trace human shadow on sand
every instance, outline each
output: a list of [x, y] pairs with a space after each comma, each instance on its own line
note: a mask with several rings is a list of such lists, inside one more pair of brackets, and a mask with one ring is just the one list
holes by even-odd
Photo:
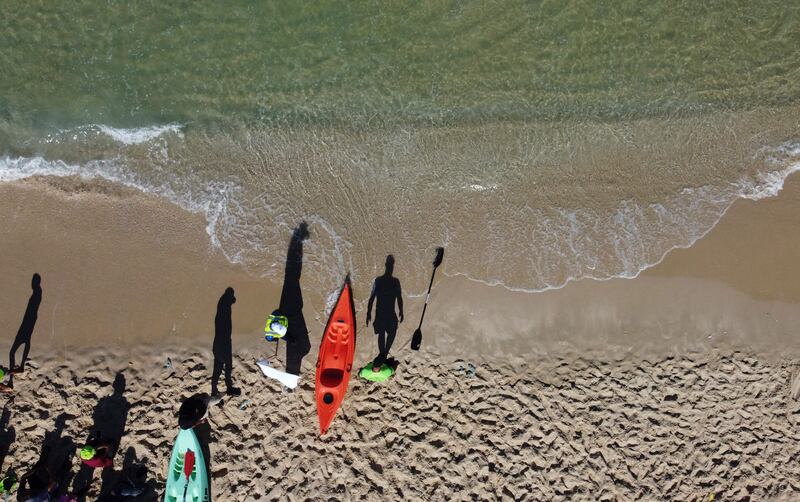
[[158, 499], [156, 484], [155, 479], [148, 479], [150, 474], [147, 465], [137, 459], [136, 452], [133, 447], [129, 447], [126, 451], [121, 468], [117, 475], [117, 479], [113, 487], [110, 492], [103, 495], [98, 498], [98, 502], [146, 501], [154, 501]]
[[215, 317], [215, 334], [212, 349], [214, 357], [213, 370], [211, 380], [211, 395], [218, 395], [218, 381], [223, 371], [225, 376], [226, 392], [230, 395], [238, 395], [241, 391], [233, 385], [232, 374], [233, 355], [232, 348], [232, 306], [236, 301], [235, 292], [232, 287], [228, 287], [218, 301]]
[[311, 348], [306, 324], [303, 313], [303, 299], [300, 282], [303, 260], [303, 243], [309, 236], [308, 225], [304, 220], [294, 230], [289, 245], [286, 259], [285, 272], [279, 307], [280, 314], [287, 317], [288, 327], [286, 334], [283, 338], [286, 342], [286, 372], [299, 376], [303, 358], [308, 354]]
[[55, 486], [50, 492], [51, 497], [64, 492], [70, 481], [71, 475], [71, 463], [74, 452], [74, 443], [71, 438], [62, 436], [68, 416], [63, 413], [56, 418], [54, 430], [44, 433], [40, 454], [38, 459], [23, 476], [28, 478], [27, 482], [20, 481], [17, 499], [24, 500], [37, 494], [41, 495], [51, 483], [55, 481]]
[[[28, 358], [30, 350], [32, 336], [38, 316], [38, 311], [42, 298], [41, 277], [38, 273], [34, 273], [31, 282], [32, 293], [28, 301], [26, 309], [20, 326], [10, 351], [9, 358], [9, 367], [11, 370], [24, 371]], [[16, 355], [18, 351], [24, 345], [21, 363], [16, 366]], [[11, 373], [9, 380], [9, 386], [13, 388], [14, 373]]]
[[[116, 455], [120, 441], [124, 434], [130, 405], [124, 395], [126, 381], [123, 373], [117, 373], [113, 385], [113, 393], [100, 399], [93, 412], [93, 425], [89, 432], [89, 437], [97, 439], [102, 442], [110, 443], [108, 454], [112, 459]], [[74, 489], [81, 491], [93, 481], [94, 469], [82, 463], [73, 483]], [[101, 478], [102, 482], [100, 493], [105, 494], [113, 488], [116, 478], [113, 468], [107, 468], [102, 470]]]
[[39, 461], [47, 461], [54, 458], [60, 458], [68, 454], [71, 457], [74, 447], [74, 442], [70, 437], [62, 435], [65, 428], [67, 419], [69, 418], [67, 414], [61, 413], [56, 418], [53, 430], [46, 432], [43, 438]]
[[4, 407], [0, 419], [0, 472], [3, 472], [2, 468], [5, 462], [5, 459], [9, 452], [11, 445], [16, 441], [16, 432], [14, 427], [9, 425], [11, 413], [11, 410], [6, 407]]
[[395, 339], [398, 328], [398, 318], [395, 308], [396, 304], [399, 315], [399, 323], [404, 321], [402, 291], [399, 279], [393, 276], [395, 260], [392, 254], [386, 257], [384, 274], [378, 277], [374, 281], [367, 308], [367, 326], [371, 320], [373, 303], [376, 303], [373, 329], [378, 338], [378, 355], [373, 362], [374, 366], [378, 367], [386, 361]]

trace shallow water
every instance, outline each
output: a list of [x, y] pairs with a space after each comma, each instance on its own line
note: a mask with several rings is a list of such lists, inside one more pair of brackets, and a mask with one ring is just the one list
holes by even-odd
[[279, 279], [288, 232], [301, 218], [310, 222], [312, 235], [306, 254], [306, 276], [320, 289], [332, 292], [348, 269], [363, 282], [380, 271], [386, 253], [394, 253], [407, 292], [423, 292], [435, 246], [447, 246], [444, 272], [530, 292], [559, 287], [577, 278], [631, 277], [660, 260], [672, 248], [689, 246], [707, 232], [737, 198], [773, 195], [800, 160], [798, 111], [800, 52], [800, 6], [778, 2], [713, 7], [669, 2], [608, 2], [589, 7], [582, 2], [518, 2], [331, 3], [324, 6], [246, 5], [135, 6], [117, 3], [64, 2], [36, 6], [10, 1], [0, 22], [0, 153], [0, 181], [42, 175], [104, 178], [162, 196], [206, 217], [209, 236], [231, 261], [244, 264], [252, 274]]

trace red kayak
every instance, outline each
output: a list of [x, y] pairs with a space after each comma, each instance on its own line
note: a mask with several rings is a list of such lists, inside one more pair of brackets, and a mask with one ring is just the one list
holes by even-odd
[[348, 275], [340, 292], [339, 297], [327, 323], [321, 343], [318, 357], [316, 375], [316, 399], [321, 435], [327, 431], [346, 393], [352, 369], [356, 339], [356, 328], [354, 304], [352, 297], [352, 287]]

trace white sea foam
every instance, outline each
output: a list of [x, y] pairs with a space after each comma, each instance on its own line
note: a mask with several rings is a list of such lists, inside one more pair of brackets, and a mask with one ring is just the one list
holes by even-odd
[[[641, 272], [661, 262], [671, 250], [690, 247], [712, 229], [735, 201], [742, 198], [754, 200], [777, 196], [787, 177], [800, 170], [800, 145], [788, 144], [766, 151], [766, 164], [763, 171], [724, 186], [688, 187], [665, 201], [647, 205], [622, 200], [612, 212], [600, 213], [587, 209], [556, 209], [547, 213], [529, 207], [523, 217], [529, 227], [505, 236], [502, 226], [489, 224], [484, 227], [486, 246], [479, 250], [458, 243], [474, 238], [474, 233], [465, 236], [449, 226], [443, 229], [445, 245], [450, 244], [457, 255], [459, 246], [470, 250], [464, 265], [456, 261], [447, 268], [448, 275], [460, 275], [481, 283], [501, 286], [516, 291], [537, 292], [560, 288], [572, 281], [588, 279], [636, 278]], [[186, 210], [204, 215], [210, 240], [231, 262], [243, 264], [252, 272], [276, 278], [281, 270], [275, 257], [282, 255], [287, 233], [298, 222], [290, 208], [269, 206], [269, 195], [248, 196], [235, 179], [204, 181], [190, 174], [179, 177], [155, 166], [144, 174], [128, 167], [122, 158], [74, 164], [40, 157], [0, 158], [0, 182], [14, 181], [36, 176], [75, 176], [85, 179], [103, 179], [166, 198]], [[307, 245], [306, 262], [316, 280], [328, 291], [337, 290], [345, 273], [352, 271], [355, 282], [368, 271], [359, 269], [353, 261], [353, 243], [321, 215], [309, 215], [306, 220], [317, 230]], [[512, 284], [503, 274], [506, 260], [496, 260], [498, 255], [521, 263], [530, 273], [525, 277], [516, 276]], [[519, 253], [508, 257], [507, 249], [516, 245]]]
[[[72, 164], [57, 160], [48, 160], [41, 157], [0, 158], [0, 182], [16, 181], [39, 176], [69, 177], [74, 176], [87, 180], [102, 179], [147, 193], [163, 197], [188, 211], [203, 214], [207, 222], [207, 231], [213, 244], [223, 250], [217, 232], [218, 224], [231, 209], [230, 201], [241, 190], [233, 183], [220, 182], [208, 183], [200, 192], [192, 188], [192, 180], [179, 180], [173, 175], [160, 180], [145, 180], [124, 166], [118, 159], [92, 161], [82, 164]], [[225, 255], [234, 262], [235, 257]]]
[[[734, 203], [740, 199], [758, 200], [777, 196], [783, 188], [786, 178], [800, 170], [800, 161], [787, 163], [787, 159], [800, 157], [800, 145], [786, 144], [774, 150], [786, 155], [770, 157], [769, 162], [772, 169], [759, 172], [753, 178], [745, 177], [725, 188], [710, 187], [688, 188], [666, 202], [642, 207], [624, 200], [606, 221], [597, 221], [595, 215], [581, 210], [559, 210], [560, 218], [541, 216], [538, 225], [547, 228], [546, 233], [560, 236], [569, 252], [564, 253], [552, 248], [540, 251], [551, 252], [543, 261], [571, 269], [571, 273], [557, 282], [548, 282], [546, 270], [537, 270], [537, 276], [543, 280], [543, 285], [531, 288], [510, 286], [498, 279], [485, 279], [465, 271], [445, 272], [450, 277], [460, 276], [485, 285], [502, 287], [517, 292], [536, 293], [559, 289], [572, 282], [587, 279], [601, 281], [636, 278], [644, 271], [661, 263], [672, 250], [689, 248], [712, 231]], [[591, 227], [602, 228], [611, 238], [615, 252], [617, 270], [599, 269], [590, 248], [598, 244], [597, 235], [592, 235]], [[657, 251], [666, 241], [675, 243], [648, 259], [646, 250]]]
[[128, 145], [141, 144], [152, 140], [166, 133], [172, 133], [182, 135], [182, 126], [177, 124], [169, 124], [169, 125], [145, 127], [141, 128], [115, 128], [104, 125], [95, 125], [100, 131], [120, 143]]
[[471, 184], [465, 187], [472, 191], [479, 192], [492, 191], [498, 188], [497, 184], [490, 184], [486, 185], [478, 184]]
[[90, 124], [61, 130], [48, 134], [44, 139], [43, 143], [58, 143], [66, 141], [78, 141], [84, 139], [93, 139], [99, 136], [105, 136], [122, 145], [130, 146], [147, 143], [165, 134], [171, 133], [182, 137], [183, 126], [179, 124], [172, 124], [134, 128], [117, 128], [101, 124]]
[[739, 180], [738, 184], [740, 197], [753, 200], [757, 200], [775, 196], [782, 190], [786, 178], [792, 174], [800, 170], [800, 143], [790, 142], [777, 147], [763, 148], [758, 154], [767, 154], [767, 163], [771, 165], [773, 169], [759, 172], [755, 179], [746, 178]]
[[[101, 179], [143, 192], [165, 198], [185, 210], [203, 215], [206, 221], [206, 231], [213, 246], [221, 251], [228, 261], [243, 265], [254, 274], [277, 279], [283, 269], [274, 262], [274, 256], [280, 256], [285, 240], [297, 221], [266, 204], [262, 196], [248, 200], [239, 184], [232, 180], [222, 181], [203, 181], [190, 176], [179, 177], [162, 170], [152, 172], [146, 177], [126, 167], [122, 159], [101, 160], [75, 164], [35, 157], [0, 158], [0, 182], [18, 181], [34, 177], [76, 177], [86, 180]], [[305, 220], [316, 230], [315, 238], [305, 244], [309, 250], [308, 267], [313, 267], [324, 283], [331, 286], [339, 284], [344, 275], [354, 269], [349, 242], [338, 234], [332, 226], [320, 216], [310, 214]]]

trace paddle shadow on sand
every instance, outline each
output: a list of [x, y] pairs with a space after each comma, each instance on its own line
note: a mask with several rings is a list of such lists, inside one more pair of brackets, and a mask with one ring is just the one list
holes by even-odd
[[[109, 455], [114, 458], [119, 447], [120, 441], [124, 434], [127, 417], [131, 405], [124, 396], [126, 382], [124, 374], [120, 372], [116, 376], [112, 385], [114, 393], [100, 399], [93, 412], [93, 425], [89, 432], [89, 436], [98, 438], [104, 442], [110, 442]], [[81, 490], [93, 481], [94, 469], [82, 463], [73, 483], [76, 490]], [[110, 491], [116, 480], [114, 469], [108, 468], [102, 471], [101, 478], [102, 482], [100, 493], [104, 494]]]
[[279, 307], [280, 313], [288, 318], [288, 329], [283, 339], [286, 341], [286, 372], [299, 376], [303, 358], [309, 353], [311, 347], [306, 324], [303, 313], [303, 299], [300, 282], [303, 260], [303, 243], [309, 236], [308, 225], [304, 220], [294, 229], [288, 248], [285, 267], [285, 273]]
[[[9, 355], [9, 368], [13, 370], [17, 368], [16, 361], [16, 354], [20, 348], [24, 345], [22, 359], [18, 367], [23, 371], [28, 360], [30, 349], [32, 336], [38, 316], [38, 311], [42, 298], [41, 277], [38, 273], [34, 273], [31, 280], [32, 293], [28, 301], [26, 309], [19, 329], [11, 348]], [[14, 374], [9, 375], [9, 386], [13, 387]]]

